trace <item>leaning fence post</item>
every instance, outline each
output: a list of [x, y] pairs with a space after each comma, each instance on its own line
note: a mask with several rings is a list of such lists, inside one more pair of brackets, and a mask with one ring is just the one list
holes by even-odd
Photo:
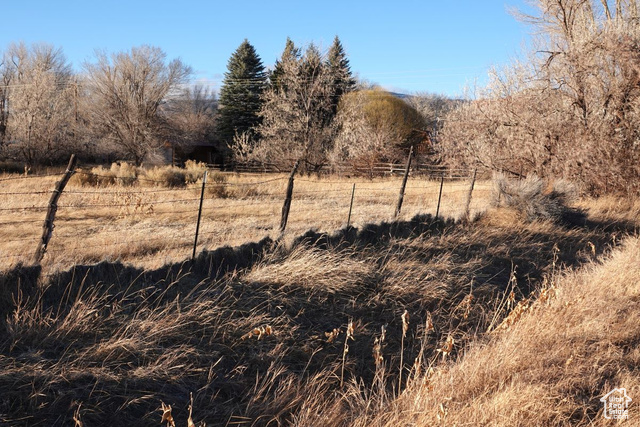
[[292, 199], [292, 195], [294, 182], [294, 177], [300, 162], [298, 159], [294, 165], [289, 177], [285, 200], [283, 205], [282, 212], [280, 227], [280, 233], [283, 234], [286, 228], [289, 213]]
[[468, 221], [470, 217], [470, 206], [472, 197], [472, 193], [474, 188], [476, 177], [477, 171], [477, 167], [474, 171], [466, 202], [466, 204], [464, 213], [463, 218], [466, 221]]
[[72, 153], [69, 163], [62, 179], [57, 182], [50, 199], [46, 217], [43, 226], [42, 236], [35, 253], [34, 260], [36, 265], [40, 263], [46, 251], [53, 232], [55, 216], [58, 208], [57, 203], [66, 185], [71, 177], [75, 173], [76, 157]]
[[413, 151], [413, 146], [411, 146], [409, 154], [407, 160], [405, 171], [401, 187], [397, 205], [394, 216], [394, 219], [398, 217], [400, 213], [403, 202], [406, 185], [408, 178], [411, 162]]
[[348, 215], [347, 228], [349, 228], [352, 211], [353, 204], [354, 200], [354, 197], [356, 185], [355, 182], [353, 185], [351, 198], [349, 211]]
[[201, 193], [197, 223], [194, 243], [192, 256], [192, 260], [195, 259], [199, 232], [203, 203], [207, 178], [207, 170], [204, 171]]
[[441, 199], [443, 190], [444, 176], [444, 172], [442, 172], [441, 176], [441, 180], [440, 184], [438, 200], [436, 213], [435, 217], [437, 221], [439, 214], [441, 202]]

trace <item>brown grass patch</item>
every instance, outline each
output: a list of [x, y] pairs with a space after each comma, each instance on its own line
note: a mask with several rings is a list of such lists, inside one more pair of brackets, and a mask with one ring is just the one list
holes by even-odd
[[[54, 232], [42, 266], [49, 272], [90, 260], [119, 258], [124, 261], [148, 268], [156, 268], [168, 262], [178, 262], [188, 257], [191, 251], [189, 240], [193, 241], [201, 188], [202, 165], [193, 164], [184, 169], [165, 168], [147, 171], [160, 174], [149, 179], [143, 171], [121, 162], [108, 168], [95, 168], [86, 173], [76, 173], [60, 198]], [[228, 245], [238, 245], [265, 237], [278, 238], [280, 217], [287, 181], [287, 175], [237, 174], [210, 171], [205, 195], [198, 250]], [[301, 234], [312, 227], [320, 231], [332, 232], [346, 225], [353, 184], [357, 186], [350, 224], [356, 226], [390, 220], [393, 216], [401, 178], [374, 179], [298, 177], [295, 182], [293, 199], [285, 238]], [[40, 237], [50, 195], [58, 176], [39, 178], [27, 178], [11, 175], [3, 184], [3, 209], [0, 213], [0, 243], [0, 271], [21, 262], [30, 262]], [[410, 218], [418, 213], [435, 213], [439, 183], [420, 177], [410, 178], [400, 219]], [[468, 182], [450, 182], [445, 185], [440, 213], [444, 217], [460, 217], [468, 188]], [[473, 214], [483, 211], [489, 205], [490, 183], [476, 183], [472, 205]]]
[[[461, 423], [504, 425], [586, 424], [599, 419], [597, 399], [610, 387], [626, 386], [634, 399], [639, 393], [637, 381], [637, 272], [639, 245], [637, 236], [600, 266], [593, 262], [622, 240], [638, 214], [599, 206], [582, 226], [569, 228], [549, 221], [528, 222], [518, 216], [490, 219], [496, 210], [471, 223], [431, 222], [418, 237], [386, 223], [366, 229], [377, 233], [360, 242], [297, 243], [289, 247], [287, 240], [256, 264], [246, 255], [241, 268], [221, 270], [221, 263], [239, 256], [228, 248], [220, 251], [217, 259], [200, 256], [195, 262], [145, 272], [113, 261], [54, 276], [42, 276], [39, 288], [2, 294], [6, 323], [0, 323], [0, 425], [69, 425], [79, 418], [87, 425], [104, 425], [116, 419], [124, 425], [150, 425], [161, 420], [160, 404], [170, 405], [176, 425], [185, 425], [188, 418], [211, 425], [367, 425]], [[59, 249], [49, 255], [58, 266], [90, 253], [97, 260], [103, 254], [159, 264], [190, 255], [191, 202], [162, 202], [193, 196], [194, 188], [145, 193], [139, 204], [142, 210], [121, 213], [109, 205], [124, 197], [139, 197], [118, 185], [107, 193], [70, 193], [64, 204], [77, 204], [75, 210], [60, 211]], [[228, 187], [249, 182], [262, 192], [257, 204], [235, 199], [208, 199], [210, 216], [203, 233], [225, 227], [230, 239], [255, 240], [260, 222], [250, 223], [262, 211], [278, 214], [283, 180], [258, 185], [259, 177], [227, 177]], [[315, 218], [332, 231], [338, 199], [326, 197], [334, 191], [350, 199], [350, 184], [300, 180], [290, 219], [295, 231]], [[412, 193], [407, 205], [418, 211], [425, 207], [424, 193]], [[0, 286], [24, 282], [26, 275], [0, 274]], [[373, 181], [368, 194], [383, 194], [390, 184]], [[73, 240], [71, 231], [79, 226], [91, 231], [84, 240]], [[107, 205], [86, 215], [80, 208], [86, 201]], [[380, 219], [381, 201], [360, 201], [360, 206], [372, 207]], [[519, 302], [533, 302], [516, 317]], [[368, 215], [364, 209], [356, 218], [356, 226]], [[106, 238], [115, 224], [121, 234]], [[315, 206], [317, 217], [301, 206]], [[108, 253], [112, 242], [123, 247]], [[544, 399], [533, 399], [545, 390]]]
[[352, 250], [329, 251], [298, 246], [284, 256], [275, 254], [262, 261], [259, 265], [253, 267], [249, 273], [244, 276], [244, 280], [281, 285], [285, 287], [293, 287], [307, 289], [311, 291], [331, 294], [354, 289], [358, 286], [371, 280], [374, 275], [374, 269], [372, 263], [358, 258]]
[[[457, 362], [440, 367], [431, 377], [409, 387], [402, 396], [371, 417], [367, 416], [354, 423], [358, 425], [383, 426], [402, 425], [409, 421], [422, 425], [434, 425], [444, 422], [449, 425], [461, 424], [510, 426], [515, 425], [609, 425], [610, 421], [604, 419], [600, 398], [614, 388], [625, 386], [630, 397], [640, 395], [640, 381], [636, 371], [640, 365], [639, 336], [640, 312], [637, 308], [640, 292], [637, 279], [640, 275], [640, 239], [630, 238], [602, 264], [593, 264], [579, 271], [556, 277], [554, 297], [534, 304], [527, 314], [506, 331], [499, 333], [488, 342], [473, 345]], [[637, 404], [633, 403], [630, 409], [630, 418], [636, 415]]]

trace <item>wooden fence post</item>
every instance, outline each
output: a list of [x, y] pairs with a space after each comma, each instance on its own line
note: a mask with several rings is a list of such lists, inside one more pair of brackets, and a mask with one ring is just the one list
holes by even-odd
[[444, 172], [442, 172], [441, 177], [440, 187], [436, 213], [435, 218], [438, 219], [439, 215], [441, 200], [443, 190], [444, 176]]
[[470, 205], [472, 197], [472, 193], [474, 188], [476, 177], [477, 171], [477, 167], [474, 171], [469, 190], [468, 196], [466, 202], [465, 210], [463, 215], [463, 219], [467, 222], [470, 218]]
[[192, 255], [192, 260], [195, 259], [199, 232], [200, 225], [202, 212], [203, 202], [205, 192], [205, 188], [207, 179], [207, 170], [204, 171], [201, 193], [197, 223], [194, 243]]
[[300, 163], [300, 160], [297, 160], [290, 174], [287, 188], [285, 200], [283, 205], [282, 212], [280, 227], [280, 233], [283, 234], [286, 228], [287, 223], [291, 204], [294, 181], [294, 177]]
[[74, 154], [72, 154], [66, 170], [61, 180], [57, 182], [50, 199], [46, 217], [44, 222], [42, 235], [34, 256], [34, 261], [37, 266], [41, 261], [46, 251], [53, 232], [55, 216], [58, 208], [57, 203], [67, 183], [75, 171], [76, 162], [76, 158]]
[[399, 216], [403, 202], [405, 191], [406, 185], [408, 178], [411, 162], [413, 151], [413, 146], [411, 146], [407, 161], [404, 175], [400, 191], [397, 205], [394, 216], [394, 220]]
[[351, 198], [349, 211], [348, 215], [347, 228], [349, 228], [352, 211], [353, 204], [354, 200], [354, 197], [356, 185], [355, 182], [353, 185]]

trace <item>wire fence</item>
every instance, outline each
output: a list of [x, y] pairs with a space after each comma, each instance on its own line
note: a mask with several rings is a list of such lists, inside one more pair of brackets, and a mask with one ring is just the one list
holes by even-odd
[[[349, 225], [358, 227], [368, 223], [410, 218], [419, 213], [458, 218], [486, 209], [492, 189], [487, 180], [473, 181], [474, 171], [463, 169], [443, 171], [440, 167], [430, 171], [410, 172], [404, 191], [400, 215], [397, 214], [403, 176], [392, 175], [370, 179], [362, 177], [328, 176], [297, 176], [291, 180], [284, 174], [228, 173], [207, 171], [216, 177], [203, 185], [202, 180], [179, 188], [166, 188], [167, 182], [139, 177], [136, 183], [106, 185], [102, 187], [84, 186], [72, 180], [61, 194], [59, 202], [52, 208], [50, 197], [63, 174], [0, 177], [0, 270], [21, 262], [27, 264], [33, 263], [36, 249], [48, 231], [50, 240], [46, 242], [43, 264], [61, 267], [81, 263], [118, 259], [151, 267], [188, 258], [194, 248], [198, 251], [226, 245], [235, 245], [258, 240], [268, 235], [273, 238], [300, 234], [310, 229], [331, 232]], [[283, 229], [283, 204], [290, 184], [292, 188], [291, 207]], [[79, 170], [78, 174], [99, 176]]]

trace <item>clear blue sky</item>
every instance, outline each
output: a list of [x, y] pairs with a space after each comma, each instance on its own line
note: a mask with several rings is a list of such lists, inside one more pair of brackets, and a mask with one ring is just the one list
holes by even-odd
[[348, 54], [353, 72], [362, 78], [399, 92], [429, 91], [454, 96], [460, 94], [465, 85], [485, 82], [488, 67], [505, 63], [518, 53], [529, 37], [530, 30], [507, 13], [510, 7], [525, 8], [524, 0], [471, 0], [371, 1], [327, 0], [314, 2], [234, 0], [222, 1], [113, 1], [29, 0], [9, 2], [3, 6], [0, 36], [0, 48], [4, 49], [12, 41], [46, 42], [62, 48], [73, 67], [79, 70], [83, 61], [91, 61], [96, 48], [116, 53], [144, 43], [162, 48], [170, 59], [178, 57], [195, 70], [194, 80], [206, 81], [218, 90], [230, 55], [246, 37], [253, 44], [266, 66], [271, 67], [282, 51], [288, 36], [298, 45], [314, 42], [327, 49], [335, 36], [339, 36]]

